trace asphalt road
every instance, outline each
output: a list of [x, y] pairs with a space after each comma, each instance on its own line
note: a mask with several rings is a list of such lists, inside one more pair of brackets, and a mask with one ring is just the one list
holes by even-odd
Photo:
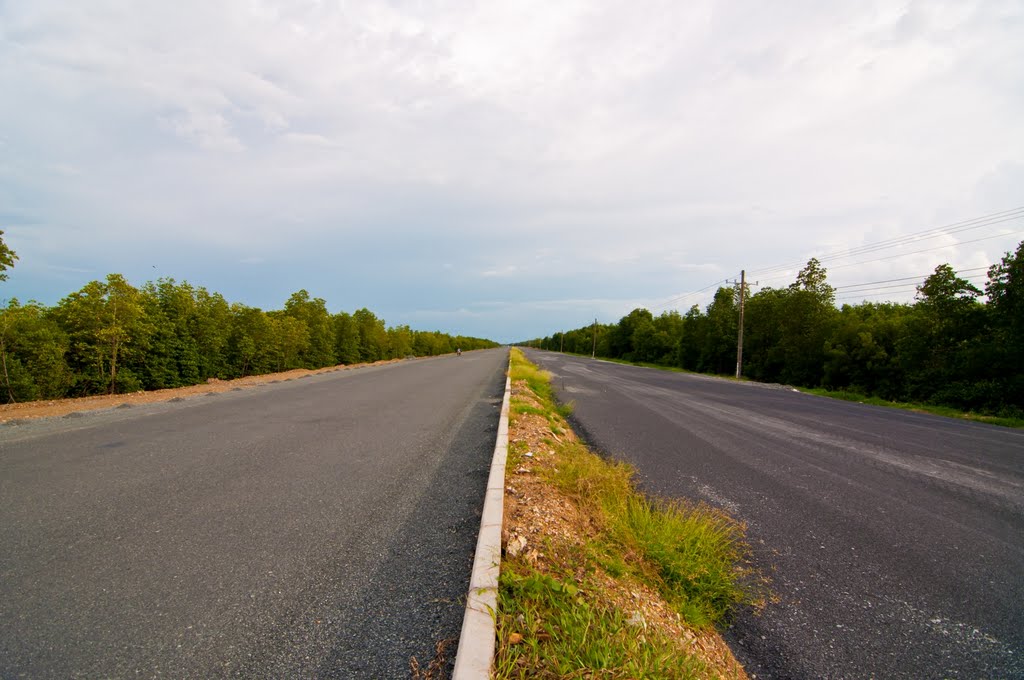
[[742, 611], [725, 635], [736, 655], [756, 678], [1024, 678], [1024, 435], [1022, 431], [805, 395], [787, 388], [671, 373], [529, 350], [529, 358], [553, 373], [558, 398], [575, 402], [574, 420], [592, 446], [636, 465], [643, 488], [652, 493], [707, 502], [727, 510], [747, 523], [757, 565], [770, 575], [779, 600], [760, 615]]
[[361, 678], [408, 677], [410, 658], [429, 664], [437, 641], [458, 636], [503, 393], [507, 351], [495, 350], [325, 374], [236, 392], [0, 427], [0, 677]]

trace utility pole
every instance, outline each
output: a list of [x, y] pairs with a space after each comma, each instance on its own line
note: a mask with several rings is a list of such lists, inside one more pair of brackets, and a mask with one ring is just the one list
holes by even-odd
[[596, 358], [596, 348], [597, 326], [597, 317], [594, 321], [593, 332], [593, 339], [592, 358]]
[[742, 373], [743, 344], [745, 288], [746, 286], [745, 279], [745, 270], [741, 270], [740, 294], [739, 307], [739, 319], [738, 332], [737, 351], [736, 378], [739, 379]]
[[[741, 278], [738, 284], [739, 288], [739, 317], [737, 347], [736, 378], [739, 379], [742, 374], [743, 350], [744, 321], [745, 299], [745, 294], [747, 285], [745, 279], [745, 270], [741, 270]], [[753, 285], [758, 285], [756, 281]], [[736, 284], [735, 280], [731, 283]]]
[[564, 353], [564, 332], [560, 332], [560, 353]]

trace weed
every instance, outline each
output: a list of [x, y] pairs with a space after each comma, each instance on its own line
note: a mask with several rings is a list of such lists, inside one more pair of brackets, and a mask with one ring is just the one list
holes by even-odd
[[[742, 526], [723, 513], [707, 506], [693, 506], [682, 501], [649, 500], [635, 490], [632, 481], [634, 470], [624, 463], [607, 461], [589, 451], [580, 443], [562, 447], [559, 465], [551, 477], [553, 482], [605, 527], [606, 554], [636, 554], [642, 558], [634, 572], [663, 595], [692, 626], [703, 627], [721, 622], [735, 605], [754, 602], [753, 581], [740, 566], [747, 558]], [[620, 572], [626, 565], [614, 564]]]
[[507, 453], [507, 461], [506, 466], [511, 469], [515, 469], [522, 461], [529, 448], [528, 443], [521, 441], [511, 441], [508, 446]]
[[527, 414], [545, 416], [547, 411], [525, 403], [518, 402], [511, 405], [511, 412], [518, 415]]
[[410, 677], [414, 680], [442, 680], [445, 676], [445, 667], [448, 661], [447, 654], [449, 648], [456, 642], [455, 638], [439, 640], [435, 646], [435, 655], [426, 668], [421, 668], [419, 664], [418, 660], [415, 656], [410, 659]]
[[[513, 350], [513, 359], [509, 374], [512, 381], [525, 381], [532, 392], [544, 401], [551, 401], [552, 395], [550, 384], [550, 373], [539, 368], [525, 360], [520, 350]], [[514, 359], [517, 353], [520, 358], [519, 362]]]
[[634, 550], [656, 568], [657, 579], [652, 583], [690, 624], [696, 627], [713, 625], [722, 621], [737, 604], [750, 601], [742, 576], [743, 570], [736, 567], [747, 558], [742, 542], [742, 527], [720, 512], [705, 506], [692, 506], [679, 502], [654, 502], [633, 494], [611, 519], [615, 537], [625, 548]]

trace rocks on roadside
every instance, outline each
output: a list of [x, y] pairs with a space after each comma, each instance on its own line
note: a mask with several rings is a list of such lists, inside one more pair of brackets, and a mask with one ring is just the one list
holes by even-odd
[[526, 538], [517, 534], [511, 537], [507, 543], [506, 548], [506, 554], [511, 557], [515, 557], [522, 553], [525, 549], [527, 545], [527, 542]]

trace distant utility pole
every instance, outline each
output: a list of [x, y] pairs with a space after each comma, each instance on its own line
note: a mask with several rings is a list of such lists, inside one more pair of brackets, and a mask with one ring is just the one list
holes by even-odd
[[[745, 299], [746, 288], [747, 286], [745, 279], [745, 270], [741, 270], [741, 279], [738, 283], [739, 290], [739, 317], [737, 347], [736, 378], [740, 378], [742, 374], [743, 350], [744, 321]], [[753, 285], [759, 285], [756, 281]], [[736, 284], [737, 282], [734, 281], [730, 283]]]
[[596, 349], [597, 327], [597, 317], [594, 321], [593, 332], [593, 339], [592, 358], [596, 358]]
[[564, 332], [560, 332], [560, 353], [564, 353]]

